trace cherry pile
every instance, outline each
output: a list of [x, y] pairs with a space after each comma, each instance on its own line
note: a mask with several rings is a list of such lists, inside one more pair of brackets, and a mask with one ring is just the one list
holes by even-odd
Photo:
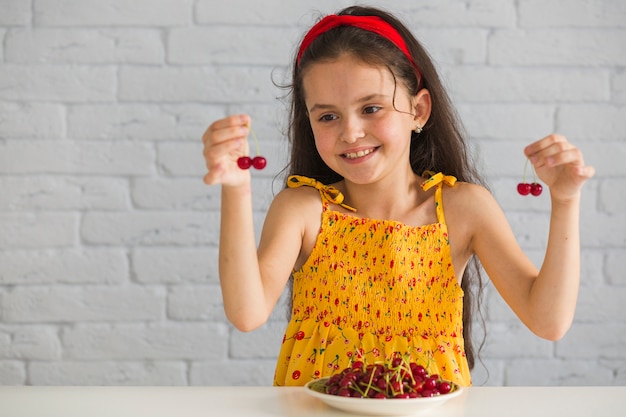
[[253, 167], [256, 169], [261, 170], [265, 168], [267, 164], [267, 159], [259, 154], [259, 148], [258, 141], [256, 135], [250, 126], [249, 127], [253, 137], [255, 143], [256, 151], [256, 155], [253, 159], [249, 156], [242, 156], [237, 159], [237, 163], [239, 168], [244, 170], [249, 169]]
[[536, 178], [536, 174], [533, 169], [533, 183], [526, 183], [526, 174], [528, 162], [527, 158], [524, 168], [523, 181], [517, 185], [517, 190], [520, 195], [525, 196], [530, 194], [534, 196], [538, 196], [542, 194], [543, 188], [541, 184], [537, 182]]
[[408, 362], [400, 357], [396, 357], [388, 364], [376, 364], [366, 365], [361, 361], [354, 362], [352, 366], [330, 377], [325, 386], [325, 393], [338, 396], [381, 399], [394, 398], [408, 398], [431, 397], [450, 393], [457, 389], [456, 384], [442, 379], [437, 375], [429, 375], [424, 367], [414, 362]]

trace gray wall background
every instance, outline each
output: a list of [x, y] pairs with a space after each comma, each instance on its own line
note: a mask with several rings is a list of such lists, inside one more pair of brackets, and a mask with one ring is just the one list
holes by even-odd
[[[272, 194], [283, 186], [273, 178], [285, 161], [283, 92], [272, 83], [285, 81], [292, 55], [303, 32], [320, 15], [350, 4], [345, 1], [231, 0], [225, 3], [205, 0], [0, 0], [0, 385], [269, 385], [285, 322], [285, 305], [279, 306], [269, 324], [246, 335], [233, 329], [224, 319], [217, 273], [219, 188], [203, 185], [204, 166], [200, 137], [211, 121], [234, 112], [250, 113], [269, 167], [253, 176], [258, 230]], [[402, 18], [430, 50], [473, 139], [485, 174], [525, 250], [537, 264], [541, 262], [549, 214], [548, 196], [522, 198], [514, 191], [524, 169], [523, 146], [556, 130], [584, 150], [587, 162], [597, 167], [597, 176], [585, 186], [582, 208], [582, 283], [575, 323], [565, 338], [555, 343], [540, 340], [523, 327], [496, 293], [488, 289], [484, 303], [487, 337], [474, 377], [475, 385], [626, 385], [626, 276], [624, 269], [626, 249], [626, 2], [619, 0], [401, 0], [368, 2], [387, 7]]]

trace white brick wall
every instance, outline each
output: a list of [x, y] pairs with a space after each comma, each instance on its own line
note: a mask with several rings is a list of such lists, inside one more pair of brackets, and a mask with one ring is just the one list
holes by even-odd
[[[272, 179], [285, 163], [283, 92], [273, 84], [284, 80], [298, 39], [317, 16], [350, 4], [346, 0], [331, 2], [231, 0], [219, 7], [211, 0], [0, 0], [0, 384], [91, 385], [270, 385], [286, 315], [284, 299], [263, 328], [247, 334], [236, 332], [224, 319], [217, 270], [219, 211], [219, 187], [204, 187], [200, 136], [211, 121], [233, 112], [251, 113], [264, 153], [270, 156], [268, 170], [255, 173], [254, 195], [258, 233], [273, 192], [282, 186]], [[486, 343], [473, 377], [476, 384], [501, 385], [614, 385], [626, 383], [626, 276], [623, 269], [626, 250], [626, 69], [626, 3], [621, 0], [383, 0], [367, 2], [385, 6], [403, 18], [430, 50], [480, 154], [480, 162], [522, 245], [536, 264], [541, 262], [549, 211], [547, 198], [522, 198], [514, 192], [523, 170], [522, 148], [529, 142], [557, 130], [584, 149], [586, 160], [597, 167], [597, 176], [587, 184], [582, 204], [583, 276], [578, 309], [572, 330], [556, 344], [536, 338], [522, 325], [491, 287], [485, 296]]]

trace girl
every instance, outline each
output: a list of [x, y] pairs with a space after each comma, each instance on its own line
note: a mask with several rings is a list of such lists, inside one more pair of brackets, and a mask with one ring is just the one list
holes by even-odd
[[431, 372], [465, 386], [471, 385], [470, 371], [474, 358], [469, 329], [471, 319], [469, 286], [476, 275], [468, 273], [475, 255], [501, 295], [530, 330], [549, 341], [563, 337], [573, 318], [579, 281], [579, 210], [581, 186], [595, 171], [584, 164], [581, 152], [560, 135], [550, 135], [528, 146], [524, 152], [551, 193], [552, 213], [545, 259], [539, 271], [522, 252], [503, 213], [470, 164], [466, 144], [452, 108], [427, 52], [395, 17], [373, 8], [351, 7], [319, 21], [304, 37], [293, 63], [290, 130], [291, 156], [287, 188], [279, 193], [269, 209], [257, 249], [253, 232], [250, 171], [238, 168], [237, 159], [248, 152], [246, 141], [251, 120], [247, 115], [236, 115], [214, 122], [203, 136], [207, 172], [204, 182], [223, 185], [219, 268], [226, 317], [241, 331], [250, 331], [264, 324], [292, 276], [292, 315], [284, 336], [274, 379], [274, 385], [304, 385], [309, 380], [330, 375], [359, 360], [369, 363], [388, 361], [396, 355], [408, 356]]

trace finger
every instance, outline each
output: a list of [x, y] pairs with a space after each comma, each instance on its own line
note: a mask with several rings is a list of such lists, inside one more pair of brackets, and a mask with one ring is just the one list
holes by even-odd
[[203, 135], [202, 139], [205, 144], [208, 142], [220, 142], [235, 138], [244, 138], [249, 134], [250, 118], [248, 115], [240, 114], [242, 115], [235, 115], [222, 119], [216, 121], [209, 126]]
[[536, 161], [533, 161], [533, 157], [530, 158], [534, 165], [538, 168], [543, 166], [552, 167], [569, 164], [575, 166], [584, 166], [584, 162], [582, 153], [577, 147], [569, 146], [565, 149], [562, 147], [555, 147], [548, 148]]
[[221, 159], [225, 156], [232, 153], [243, 149], [244, 143], [244, 139], [233, 139], [228, 141], [212, 144], [210, 146], [206, 145], [203, 151], [203, 154], [205, 158], [207, 168], [210, 170], [214, 166], [218, 164]]
[[580, 158], [582, 161], [582, 154], [577, 148], [567, 141], [555, 140], [557, 141], [547, 141], [543, 142], [543, 147], [537, 147], [533, 149], [535, 152], [527, 156], [536, 168], [539, 168], [545, 166], [552, 166], [573, 161], [573, 158]]
[[560, 143], [568, 143], [567, 139], [563, 136], [558, 134], [551, 134], [527, 146], [524, 150], [524, 154], [529, 158], [554, 145]]
[[251, 120], [249, 116], [245, 114], [239, 114], [235, 115], [231, 115], [225, 118], [217, 120], [209, 126], [209, 130], [213, 129], [216, 130], [233, 126], [242, 126], [249, 125]]
[[578, 168], [578, 175], [586, 180], [592, 178], [595, 174], [595, 168], [592, 166], [583, 166]]

